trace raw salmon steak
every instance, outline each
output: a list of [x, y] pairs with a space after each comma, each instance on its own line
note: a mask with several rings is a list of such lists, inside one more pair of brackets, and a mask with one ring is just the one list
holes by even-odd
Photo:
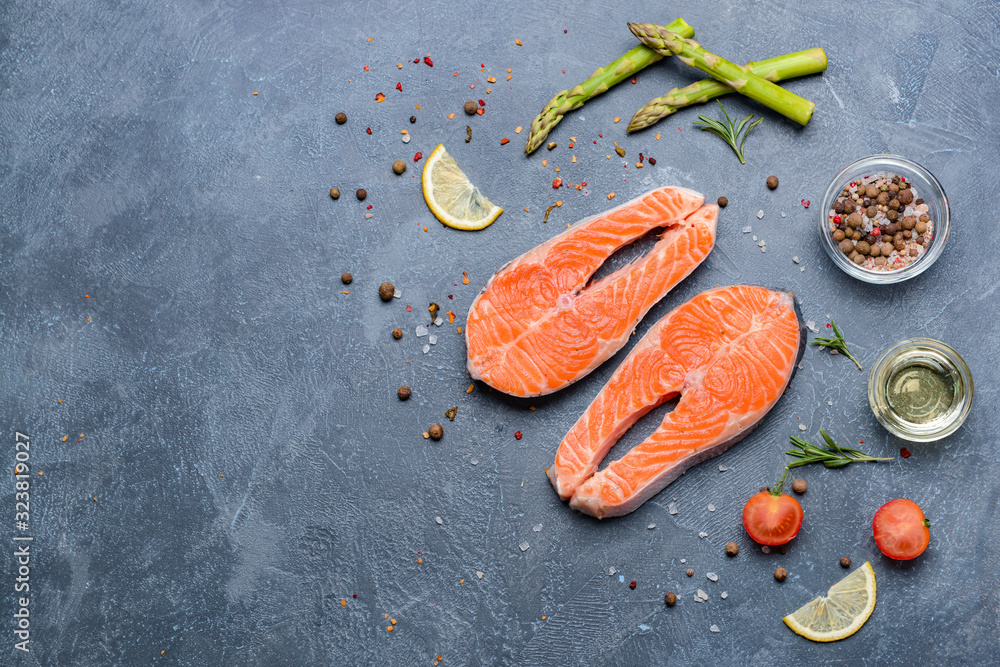
[[[776, 403], [789, 383], [805, 341], [791, 294], [750, 286], [732, 286], [705, 291], [666, 315], [638, 342], [559, 446], [556, 458], [547, 473], [557, 493], [574, 508], [598, 518], [630, 513], [693, 465], [721, 453], [747, 435]], [[598, 465], [616, 442], [641, 416], [679, 394], [679, 401], [652, 435], [598, 473]]]
[[[549, 394], [583, 377], [619, 350], [647, 311], [706, 258], [715, 242], [718, 207], [703, 206], [704, 195], [684, 188], [658, 188], [616, 208], [587, 219], [508, 263], [492, 277], [470, 307], [466, 329], [469, 375], [505, 393], [523, 397]], [[651, 252], [588, 286], [587, 281], [613, 252], [659, 227], [667, 227]]]

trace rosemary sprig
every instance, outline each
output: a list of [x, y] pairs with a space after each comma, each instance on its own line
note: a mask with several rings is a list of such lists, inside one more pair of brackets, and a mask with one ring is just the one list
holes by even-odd
[[850, 359], [856, 364], [859, 370], [863, 370], [861, 365], [855, 357], [851, 353], [848, 348], [844, 338], [834, 322], [831, 320], [830, 325], [836, 335], [836, 338], [831, 338], [815, 337], [813, 342], [820, 346], [836, 350]]
[[[703, 115], [698, 116], [699, 120], [692, 123], [696, 126], [709, 131], [719, 136], [729, 144], [736, 154], [742, 164], [745, 164], [743, 153], [743, 145], [749, 132], [764, 120], [760, 118], [749, 123], [755, 114], [750, 114], [734, 126], [734, 122], [728, 115], [721, 102], [716, 100], [725, 117], [726, 123], [709, 118]], [[741, 131], [743, 133], [742, 140], [740, 140]]]
[[885, 461], [892, 460], [891, 456], [887, 458], [874, 457], [856, 449], [838, 446], [824, 429], [820, 429], [820, 433], [826, 443], [826, 447], [815, 445], [800, 437], [794, 435], [790, 436], [790, 442], [799, 449], [790, 449], [785, 453], [798, 459], [786, 465], [786, 469], [817, 463], [821, 463], [828, 468], [842, 467], [856, 461]]

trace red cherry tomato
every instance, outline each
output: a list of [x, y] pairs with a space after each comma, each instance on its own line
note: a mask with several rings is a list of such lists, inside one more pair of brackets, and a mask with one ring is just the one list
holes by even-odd
[[750, 498], [743, 509], [743, 523], [748, 535], [758, 543], [766, 545], [779, 545], [788, 543], [799, 533], [803, 519], [803, 509], [796, 499], [786, 494], [774, 495], [768, 491], [761, 491]]
[[872, 525], [876, 544], [885, 556], [898, 560], [907, 560], [915, 558], [925, 551], [929, 543], [929, 522], [918, 505], [908, 499], [896, 499], [885, 504], [875, 514]]

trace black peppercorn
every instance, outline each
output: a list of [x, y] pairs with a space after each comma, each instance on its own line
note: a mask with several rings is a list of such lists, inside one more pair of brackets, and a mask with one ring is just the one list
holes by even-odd
[[356, 196], [359, 201], [363, 201], [367, 196], [367, 193], [365, 189], [358, 189], [356, 192]]
[[394, 339], [401, 339], [403, 333], [401, 329], [397, 327], [393, 329], [391, 333]]
[[717, 201], [717, 203], [719, 207], [724, 208], [728, 205], [728, 199], [724, 196], [720, 196]]
[[409, 120], [409, 121], [411, 124], [415, 124], [417, 119], [416, 120], [416, 116], [411, 116]]

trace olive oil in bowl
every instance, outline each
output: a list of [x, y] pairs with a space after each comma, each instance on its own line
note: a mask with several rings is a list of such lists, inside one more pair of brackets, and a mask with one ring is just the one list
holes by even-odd
[[920, 338], [901, 341], [885, 352], [876, 363], [869, 378], [869, 398], [872, 409], [879, 422], [891, 432], [904, 439], [914, 441], [934, 441], [953, 433], [965, 420], [971, 408], [974, 388], [971, 373], [961, 356], [952, 348], [938, 341]]

